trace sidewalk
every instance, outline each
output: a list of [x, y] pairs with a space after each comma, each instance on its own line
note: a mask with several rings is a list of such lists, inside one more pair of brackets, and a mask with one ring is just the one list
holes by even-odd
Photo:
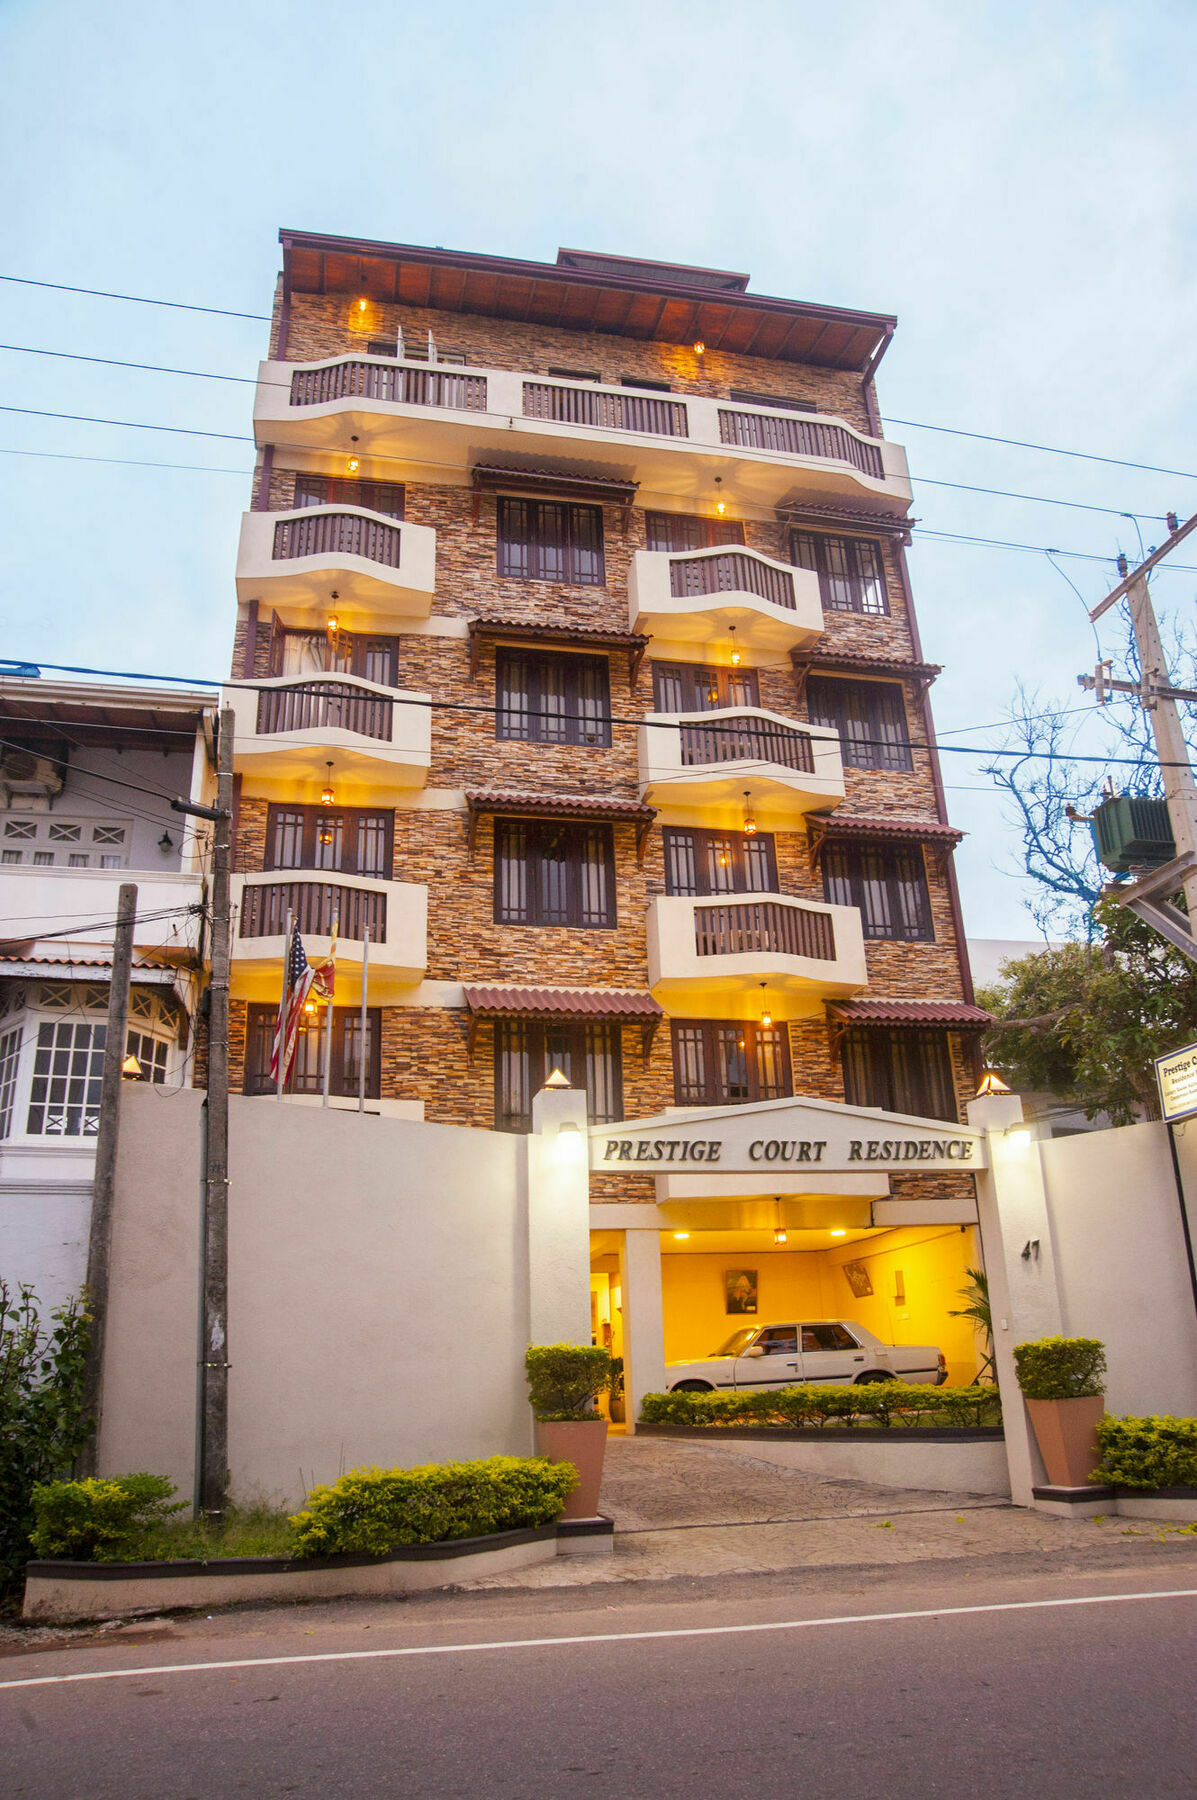
[[747, 1450], [655, 1438], [610, 1438], [600, 1508], [616, 1520], [615, 1548], [611, 1555], [567, 1557], [518, 1573], [469, 1584], [470, 1590], [554, 1588], [839, 1566], [888, 1565], [1033, 1553], [1067, 1560], [1102, 1547], [1132, 1555], [1135, 1541], [1155, 1543], [1159, 1529], [1118, 1518], [1072, 1521], [1016, 1507], [988, 1496], [903, 1489], [815, 1477], [755, 1460]]

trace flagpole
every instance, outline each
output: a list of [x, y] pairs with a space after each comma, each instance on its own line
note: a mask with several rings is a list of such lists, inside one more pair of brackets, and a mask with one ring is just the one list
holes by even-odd
[[[334, 1018], [333, 1000], [331, 996], [326, 1003], [323, 1066], [322, 1097], [322, 1106], [327, 1108], [329, 1103], [331, 1063], [331, 1048]], [[339, 925], [339, 913], [334, 913], [332, 922], [331, 939], [334, 955]]]
[[294, 908], [287, 908], [282, 988], [277, 1029], [277, 1056], [276, 1097], [281, 1100], [283, 1096], [285, 1069], [285, 1043], [292, 932], [294, 923]]
[[370, 927], [366, 925], [363, 932], [363, 945], [361, 985], [360, 1037], [359, 1042], [359, 1080], [358, 1111], [363, 1114], [365, 1105], [366, 1079], [367, 1026], [368, 1021], [367, 1004], [367, 991], [370, 933]]

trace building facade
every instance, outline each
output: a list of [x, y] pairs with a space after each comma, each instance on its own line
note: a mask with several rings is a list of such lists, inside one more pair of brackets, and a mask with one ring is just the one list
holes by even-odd
[[[266, 1095], [287, 919], [296, 920], [311, 959], [336, 947], [337, 998], [305, 1020], [292, 1084], [295, 1098], [319, 1105], [327, 1067], [332, 1104], [439, 1122], [526, 1132], [534, 1093], [555, 1068], [586, 1093], [591, 1122], [800, 1096], [954, 1121], [975, 1089], [973, 1001], [927, 691], [938, 670], [923, 658], [905, 561], [911, 493], [902, 449], [882, 436], [873, 380], [893, 319], [750, 294], [747, 276], [565, 251], [550, 265], [286, 232], [270, 345], [254, 401], [258, 464], [237, 563], [238, 614], [227, 703], [236, 711], [236, 803], [231, 1052], [234, 1089]], [[633, 1263], [657, 1293], [668, 1354], [704, 1351], [728, 1308], [727, 1263], [752, 1265], [762, 1311], [849, 1312], [887, 1337], [914, 1337], [925, 1322], [897, 1280], [873, 1312], [848, 1287], [842, 1265], [931, 1242], [950, 1293], [971, 1253], [972, 1177], [940, 1172], [820, 1177], [778, 1153], [757, 1178], [631, 1167], [592, 1176], [593, 1332], [620, 1349]]]
[[166, 1098], [192, 1081], [205, 954], [208, 866], [207, 836], [170, 806], [172, 797], [202, 801], [212, 795], [215, 706], [213, 696], [180, 689], [54, 681], [33, 675], [0, 678], [0, 1198], [0, 1275], [12, 1285], [30, 1283], [48, 1308], [77, 1292], [85, 1278], [92, 1181], [118, 890], [127, 881], [138, 887], [127, 1048], [138, 1076]]

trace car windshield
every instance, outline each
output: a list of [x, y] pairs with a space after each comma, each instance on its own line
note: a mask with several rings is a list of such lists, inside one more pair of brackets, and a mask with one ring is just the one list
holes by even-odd
[[720, 1348], [710, 1354], [714, 1356], [737, 1356], [750, 1343], [755, 1335], [755, 1328], [742, 1328], [733, 1333]]

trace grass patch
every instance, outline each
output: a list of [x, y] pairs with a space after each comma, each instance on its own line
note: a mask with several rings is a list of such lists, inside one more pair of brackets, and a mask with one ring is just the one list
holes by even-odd
[[285, 1511], [256, 1506], [229, 1509], [222, 1524], [202, 1519], [175, 1518], [151, 1527], [133, 1541], [125, 1561], [212, 1560], [266, 1556], [290, 1557], [295, 1554], [295, 1534]]

